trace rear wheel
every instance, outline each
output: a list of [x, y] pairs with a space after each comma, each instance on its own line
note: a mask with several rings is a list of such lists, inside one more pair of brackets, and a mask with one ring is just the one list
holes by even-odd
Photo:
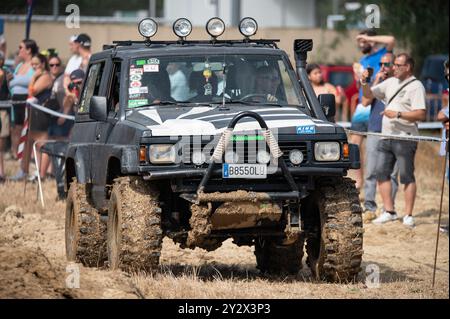
[[111, 194], [108, 212], [108, 225], [107, 236], [108, 258], [110, 269], [139, 270], [144, 270], [149, 271], [157, 267], [159, 263], [160, 253], [162, 244], [161, 211], [158, 205], [158, 192], [138, 177], [125, 177], [116, 179]]
[[87, 200], [88, 197], [85, 184], [79, 184], [75, 179], [70, 185], [66, 203], [65, 235], [66, 255], [68, 261], [79, 262], [88, 267], [102, 267], [106, 259], [106, 228], [105, 224], [101, 222], [99, 213]]
[[355, 280], [360, 270], [363, 252], [363, 240], [362, 211], [359, 200], [358, 193], [352, 180], [345, 178], [343, 179], [334, 179], [320, 182], [317, 189], [308, 202], [306, 215], [303, 221], [306, 237], [307, 263], [316, 279], [325, 280], [332, 282], [347, 282]]

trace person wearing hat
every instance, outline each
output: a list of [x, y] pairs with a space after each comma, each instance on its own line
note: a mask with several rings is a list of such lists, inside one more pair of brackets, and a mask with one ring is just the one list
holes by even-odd
[[81, 56], [80, 55], [80, 43], [74, 41], [78, 39], [78, 35], [74, 35], [70, 37], [69, 46], [70, 51], [72, 55], [67, 64], [64, 74], [64, 86], [66, 90], [66, 94], [69, 93], [67, 89], [70, 82], [70, 74], [74, 71], [80, 68], [81, 64], [83, 60]]
[[[63, 106], [63, 114], [74, 114], [75, 110], [74, 109], [76, 104], [78, 103], [81, 92], [83, 82], [85, 78], [85, 72], [81, 69], [77, 69], [71, 73], [70, 78], [70, 82], [68, 88], [69, 92], [64, 99]], [[67, 122], [65, 118], [59, 118], [57, 122], [59, 126]]]
[[92, 56], [91, 49], [91, 38], [86, 34], [85, 33], [78, 35], [78, 36], [74, 41], [74, 42], [79, 44], [79, 53], [82, 59], [81, 66], [80, 64], [80, 69], [84, 70], [86, 73], [91, 54]]

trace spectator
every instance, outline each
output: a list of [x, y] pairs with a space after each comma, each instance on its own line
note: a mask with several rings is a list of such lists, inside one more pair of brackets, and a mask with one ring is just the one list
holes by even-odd
[[18, 57], [22, 62], [19, 63], [14, 72], [14, 76], [9, 84], [13, 102], [14, 101], [23, 101], [23, 103], [13, 105], [11, 116], [12, 120], [11, 134], [12, 154], [14, 158], [17, 158], [18, 146], [20, 137], [24, 122], [25, 116], [26, 101], [28, 97], [28, 88], [35, 71], [31, 65], [32, 57], [38, 53], [38, 46], [34, 40], [28, 39], [29, 40], [24, 40], [20, 43]]
[[[438, 113], [437, 120], [443, 123], [442, 136], [443, 141], [441, 145], [440, 152], [440, 156], [446, 156], [447, 152], [446, 172], [447, 184], [450, 179], [449, 168], [449, 164], [450, 158], [448, 158], [448, 151], [447, 145], [449, 137], [449, 106], [448, 106], [444, 108]], [[449, 67], [448, 60], [444, 62], [445, 73], [445, 77], [449, 82]], [[448, 234], [449, 230], [449, 224], [441, 227], [440, 231]]]
[[324, 82], [321, 69], [319, 65], [314, 63], [307, 65], [306, 69], [309, 79], [316, 94], [318, 96], [322, 94], [333, 94], [335, 97], [336, 105], [339, 109], [345, 101], [345, 95], [342, 91], [337, 89], [336, 87], [329, 83]]
[[67, 64], [64, 74], [64, 87], [66, 88], [66, 92], [67, 92], [67, 88], [70, 82], [70, 74], [77, 69], [79, 69], [82, 62], [82, 58], [80, 55], [80, 45], [79, 43], [74, 41], [77, 39], [78, 35], [73, 35], [75, 36], [71, 36], [69, 43], [69, 48], [72, 55]]
[[[21, 163], [21, 168], [15, 176], [11, 178], [13, 181], [21, 180], [27, 177], [29, 169], [29, 165], [33, 143], [40, 140], [48, 140], [48, 129], [50, 122], [50, 115], [31, 106], [29, 113], [29, 129], [22, 162]], [[44, 105], [51, 95], [51, 91], [53, 82], [49, 69], [48, 63], [44, 55], [38, 54], [33, 57], [31, 62], [35, 72], [29, 84], [29, 94], [30, 98], [34, 98], [34, 102], [40, 105]], [[40, 166], [40, 174], [42, 178], [45, 178], [46, 172]], [[37, 144], [38, 154], [40, 151], [40, 144]], [[38, 157], [38, 163], [41, 163], [41, 159]]]
[[[369, 68], [373, 68], [374, 74], [378, 74], [380, 68], [379, 64], [382, 57], [388, 52], [392, 52], [395, 45], [395, 38], [391, 36], [377, 36], [375, 31], [372, 29], [361, 31], [356, 38], [359, 47], [364, 56], [360, 59], [361, 73]], [[351, 123], [351, 130], [361, 132], [367, 132], [368, 128], [368, 122], [370, 114], [370, 108], [365, 107], [361, 104], [362, 100], [362, 91], [360, 88], [359, 95], [359, 102], [352, 116]], [[364, 173], [362, 168], [356, 171], [355, 181], [356, 179], [356, 188], [359, 189], [362, 187]], [[364, 136], [355, 134], [350, 136], [350, 142], [353, 144], [357, 144], [361, 148], [364, 140]], [[361, 153], [361, 167], [364, 167], [364, 157]], [[376, 46], [380, 44], [384, 46], [380, 50]], [[358, 75], [359, 71], [354, 74]]]
[[[5, 181], [4, 160], [4, 154], [8, 137], [10, 133], [9, 130], [9, 116], [8, 111], [4, 109], [0, 109], [0, 184]], [[7, 72], [3, 68], [5, 60], [4, 55], [0, 50], [0, 101], [4, 101], [9, 100], [8, 76]]]
[[[63, 112], [63, 104], [65, 96], [64, 81], [64, 70], [61, 59], [57, 56], [50, 56], [49, 62], [50, 72], [53, 81], [52, 92], [50, 98], [47, 103], [47, 107], [58, 112]], [[70, 121], [65, 122], [61, 125], [58, 124], [59, 117], [50, 116], [50, 125], [48, 131], [49, 140], [63, 140], [67, 138], [71, 129], [73, 123]], [[48, 172], [48, 167], [50, 167], [50, 159], [47, 153], [43, 153], [41, 157], [42, 161], [41, 165], [44, 171]]]
[[189, 90], [186, 76], [185, 75], [180, 68], [180, 65], [177, 63], [169, 63], [167, 67], [167, 71], [169, 75], [170, 82], [171, 88], [171, 97], [177, 101], [185, 101], [189, 99]]
[[[364, 97], [371, 99], [376, 98], [382, 100], [386, 106], [382, 123], [382, 133], [390, 135], [418, 135], [417, 122], [424, 120], [426, 116], [425, 89], [420, 81], [413, 76], [415, 62], [408, 54], [402, 53], [396, 57], [394, 65], [394, 76], [371, 88], [365, 79], [368, 75], [367, 70], [361, 82]], [[403, 224], [413, 228], [415, 224], [412, 214], [416, 195], [416, 183], [414, 173], [414, 160], [418, 142], [392, 139], [387, 138], [380, 141], [378, 147], [380, 157], [377, 163], [377, 180], [384, 206], [384, 211], [373, 223], [380, 224], [395, 220], [397, 216], [392, 198], [392, 185], [390, 179], [396, 161], [398, 162], [400, 179], [401, 184], [405, 185], [405, 214], [403, 218]]]
[[79, 67], [81, 69], [86, 73], [87, 69], [91, 55], [92, 55], [91, 50], [91, 39], [88, 35], [83, 33], [83, 34], [78, 35], [76, 39], [73, 41], [78, 44], [79, 44], [79, 53], [82, 59], [81, 63]]
[[[377, 177], [376, 172], [377, 162], [380, 157], [380, 154], [378, 150], [378, 144], [380, 140], [379, 136], [368, 135], [366, 142], [366, 151], [365, 156], [366, 160], [365, 167], [364, 200], [365, 213], [364, 211], [364, 221], [366, 222], [376, 218], [377, 205], [376, 200], [376, 193]], [[381, 114], [385, 108], [383, 101], [376, 99], [367, 99], [363, 96], [362, 101], [362, 105], [366, 107], [370, 105], [370, 115], [368, 125], [368, 132], [377, 133], [381, 133], [382, 129], [382, 116]], [[393, 71], [394, 55], [391, 53], [386, 53], [381, 59], [380, 66], [380, 70], [376, 75], [372, 86], [374, 86], [393, 76]], [[392, 195], [393, 201], [395, 204], [395, 199], [398, 188], [398, 165], [396, 164], [394, 168], [394, 172], [391, 176], [392, 188]]]

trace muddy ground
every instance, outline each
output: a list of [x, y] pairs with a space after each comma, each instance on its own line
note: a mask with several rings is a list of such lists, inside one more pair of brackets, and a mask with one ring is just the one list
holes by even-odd
[[[64, 234], [64, 202], [56, 201], [56, 189], [54, 181], [49, 180], [44, 183], [45, 210], [37, 200], [37, 184], [28, 184], [24, 196], [24, 184], [9, 182], [0, 186], [0, 298], [449, 298], [449, 243], [447, 234], [440, 237], [435, 290], [431, 285], [438, 213], [439, 209], [442, 159], [437, 157], [437, 145], [421, 143], [416, 161], [418, 185], [419, 189], [415, 211], [417, 227], [408, 230], [399, 221], [383, 226], [365, 225], [363, 268], [358, 281], [353, 284], [328, 284], [314, 282], [307, 266], [295, 277], [269, 277], [261, 275], [257, 269], [252, 247], [237, 247], [227, 240], [217, 251], [209, 252], [200, 249], [192, 250], [182, 250], [169, 239], [164, 239], [160, 270], [154, 274], [113, 272], [106, 269], [89, 269], [78, 265], [80, 273], [80, 289], [70, 289], [70, 277], [75, 265], [68, 265], [65, 259]], [[376, 288], [366, 284], [366, 275], [372, 273], [373, 269], [380, 269], [380, 285]], [[448, 186], [445, 191], [443, 222], [448, 224]], [[8, 174], [13, 174], [18, 165], [10, 160], [6, 162]], [[402, 216], [403, 200], [403, 191], [399, 191], [397, 203], [398, 210]]]

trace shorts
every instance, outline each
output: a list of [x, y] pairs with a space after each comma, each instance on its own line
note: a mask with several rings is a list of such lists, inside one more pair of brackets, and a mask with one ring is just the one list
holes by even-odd
[[414, 170], [415, 170], [414, 162], [418, 142], [387, 139], [381, 139], [378, 144], [379, 157], [376, 170], [377, 180], [381, 182], [390, 180], [396, 162], [398, 162], [399, 173], [400, 179], [400, 183], [406, 185], [415, 182]]
[[368, 122], [351, 122], [351, 125], [350, 130], [361, 132], [367, 132], [368, 130]]
[[12, 96], [12, 100], [15, 101], [24, 101], [24, 103], [14, 104], [13, 103], [12, 112], [12, 116], [11, 114], [12, 122], [16, 125], [20, 125], [21, 127], [24, 123], [25, 117], [26, 101], [29, 95], [25, 94], [18, 94]]
[[50, 116], [49, 114], [39, 110], [35, 108], [31, 108], [31, 116], [29, 120], [29, 127], [30, 131], [35, 132], [47, 132], [50, 125]]
[[10, 133], [10, 121], [8, 112], [4, 110], [1, 110], [0, 113], [0, 138], [5, 138], [9, 137]]
[[52, 119], [52, 123], [50, 126], [48, 130], [49, 137], [68, 137], [74, 124], [74, 122], [70, 120], [66, 120], [63, 125], [58, 125], [55, 120], [54, 122]]

